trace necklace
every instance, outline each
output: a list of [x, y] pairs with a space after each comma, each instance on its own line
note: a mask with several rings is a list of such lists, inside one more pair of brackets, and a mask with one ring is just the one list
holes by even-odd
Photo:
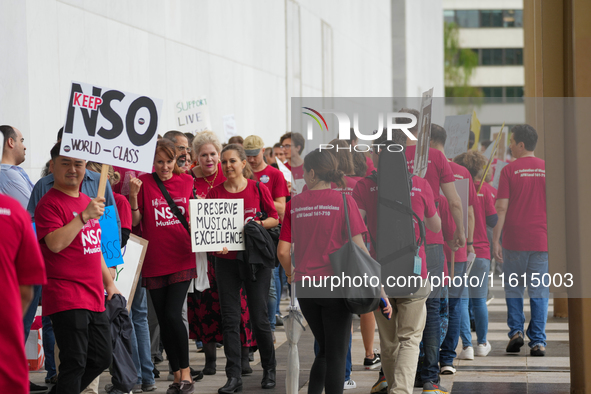
[[215, 172], [213, 180], [211, 182], [206, 178], [208, 177], [204, 175], [204, 179], [208, 184], [210, 189], [214, 187], [214, 184], [218, 174], [218, 169], [216, 165], [216, 172]]

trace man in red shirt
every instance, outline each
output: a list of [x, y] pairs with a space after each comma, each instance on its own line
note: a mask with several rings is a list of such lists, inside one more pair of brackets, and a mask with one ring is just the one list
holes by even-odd
[[60, 350], [60, 365], [57, 390], [58, 394], [78, 394], [110, 365], [112, 350], [109, 321], [105, 311], [105, 289], [109, 299], [118, 292], [101, 253], [101, 232], [98, 220], [104, 210], [105, 197], [97, 197], [93, 200], [79, 191], [86, 169], [86, 161], [58, 155], [61, 147], [59, 141], [52, 149], [50, 167], [54, 177], [53, 187], [42, 197], [35, 209], [37, 235], [46, 264], [47, 282], [43, 289], [43, 314], [51, 318], [56, 340]]
[[[412, 392], [417, 361], [419, 353], [419, 346], [425, 325], [426, 315], [425, 304], [429, 290], [423, 287], [414, 297], [389, 298], [393, 309], [391, 320], [387, 320], [379, 311], [375, 313], [380, 336], [381, 356], [383, 374], [373, 388], [380, 389], [385, 377], [388, 387], [388, 391]], [[413, 177], [413, 185], [411, 193], [411, 202], [413, 211], [424, 220], [426, 227], [435, 232], [439, 232], [441, 227], [441, 220], [438, 216], [432, 191], [427, 181], [419, 177]], [[375, 181], [369, 178], [364, 178], [358, 181], [353, 192], [353, 196], [359, 208], [362, 218], [367, 218], [367, 224], [371, 239], [376, 239], [377, 225], [378, 187]], [[401, 130], [394, 130], [392, 134], [392, 140], [387, 140], [385, 132], [374, 144], [386, 144], [372, 154], [373, 162], [378, 165], [380, 152], [389, 145], [393, 144], [406, 145], [406, 136]], [[427, 266], [424, 248], [420, 247], [419, 254], [422, 262], [421, 277], [427, 279]], [[424, 383], [426, 387], [437, 386], [437, 381], [429, 381]], [[370, 253], [375, 258], [377, 254], [371, 241]], [[415, 222], [415, 233], [418, 239], [419, 233], [419, 227]]]
[[43, 285], [46, 280], [44, 264], [28, 213], [21, 206], [18, 201], [10, 197], [0, 194], [0, 228], [4, 229], [0, 246], [0, 275], [3, 279], [3, 284], [0, 288], [0, 322], [0, 346], [2, 353], [0, 360], [0, 393], [29, 394], [28, 368], [24, 346], [25, 341], [24, 332], [23, 317], [33, 299], [33, 285]]
[[[527, 332], [529, 338], [530, 355], [535, 356], [545, 356], [546, 336], [545, 329], [547, 320], [549, 289], [541, 279], [548, 273], [545, 161], [535, 157], [534, 152], [538, 138], [536, 130], [528, 124], [514, 126], [511, 131], [510, 150], [515, 160], [504, 167], [501, 171], [496, 207], [498, 220], [493, 232], [493, 250], [495, 259], [503, 262], [504, 274], [504, 286], [508, 311], [509, 341], [506, 352], [519, 352], [524, 343], [524, 325], [523, 298], [526, 285], [530, 299], [531, 317]], [[499, 242], [502, 230], [503, 234], [502, 248]], [[527, 274], [527, 283], [524, 283], [522, 275]], [[511, 278], [519, 280], [517, 286]]]
[[301, 193], [305, 184], [303, 176], [304, 172], [303, 167], [304, 162], [301, 155], [305, 146], [305, 138], [299, 133], [289, 132], [280, 137], [280, 143], [283, 148], [287, 162], [283, 163], [292, 171], [292, 183], [291, 188], [294, 195]]
[[[451, 215], [456, 226], [452, 243], [454, 249], [464, 247], [466, 242], [461, 201], [454, 184], [455, 178], [448, 162], [444, 154], [437, 150], [429, 147], [428, 160], [428, 167], [424, 178], [431, 187], [437, 205], [442, 198], [446, 198], [449, 206]], [[427, 311], [427, 319], [423, 336], [425, 355], [421, 375], [422, 382], [439, 382], [439, 356], [441, 329], [440, 324], [440, 298], [442, 291], [442, 286], [434, 289], [431, 293], [426, 303]], [[441, 232], [436, 233], [426, 229], [426, 250], [427, 265], [430, 276], [441, 276], [444, 271], [445, 257], [443, 247], [444, 240]], [[414, 161], [417, 141], [408, 138], [405, 153], [409, 172], [412, 173], [414, 169]], [[413, 113], [418, 119], [420, 115], [415, 109], [401, 109], [400, 112]], [[397, 123], [410, 123], [409, 118], [397, 118]], [[416, 137], [418, 133], [418, 124], [409, 130]], [[440, 188], [443, 192], [443, 196], [439, 194]]]

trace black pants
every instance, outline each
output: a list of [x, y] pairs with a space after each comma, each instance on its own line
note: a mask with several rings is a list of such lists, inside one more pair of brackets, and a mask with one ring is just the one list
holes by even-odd
[[342, 393], [344, 389], [346, 359], [351, 331], [352, 316], [342, 299], [338, 298], [298, 298], [302, 312], [307, 321], [320, 348], [311, 367], [308, 394], [321, 394], [324, 390], [326, 394]]
[[150, 290], [151, 299], [159, 322], [161, 339], [167, 354], [171, 370], [175, 372], [189, 367], [189, 358], [188, 335], [186, 327], [183, 321], [182, 314], [183, 307], [186, 299], [190, 281], [176, 283], [159, 289], [154, 289]]
[[112, 354], [112, 344], [110, 330], [110, 324], [106, 312], [93, 312], [83, 309], [75, 309], [56, 313], [50, 316], [56, 341], [60, 351], [60, 362], [57, 391], [58, 394], [78, 394], [84, 389], [111, 364]]
[[260, 269], [256, 274], [256, 281], [252, 282], [249, 264], [239, 260], [228, 260], [216, 257], [215, 269], [219, 295], [222, 318], [224, 350], [227, 359], [226, 368], [227, 377], [241, 378], [241, 350], [240, 331], [241, 305], [240, 290], [243, 284], [246, 291], [250, 316], [261, 357], [261, 365], [264, 370], [270, 370], [276, 367], [275, 351], [268, 316], [267, 304], [269, 293], [272, 270], [268, 268]]

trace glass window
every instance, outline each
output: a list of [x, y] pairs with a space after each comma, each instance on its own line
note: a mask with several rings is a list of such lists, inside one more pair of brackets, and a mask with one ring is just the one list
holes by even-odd
[[480, 27], [503, 27], [503, 10], [482, 10], [481, 12], [481, 16]]
[[479, 10], [456, 10], [455, 13], [456, 21], [459, 26], [465, 28], [475, 28], [479, 27]]
[[515, 10], [515, 22], [514, 26], [517, 27], [523, 27], [523, 11], [521, 10]]
[[509, 65], [523, 65], [523, 49], [519, 48], [509, 48], [505, 49], [505, 59], [504, 64]]
[[523, 97], [524, 92], [523, 91], [523, 87], [519, 86], [510, 86], [505, 88], [506, 90], [506, 97], [514, 97], [519, 98]]
[[481, 50], [481, 65], [503, 65], [503, 49], [494, 49], [486, 48]]
[[443, 11], [444, 17], [444, 22], [451, 23], [455, 23], [455, 11], [453, 10], [445, 10]]
[[503, 26], [506, 27], [515, 27], [515, 15], [516, 11], [514, 10], [507, 10], [503, 11]]

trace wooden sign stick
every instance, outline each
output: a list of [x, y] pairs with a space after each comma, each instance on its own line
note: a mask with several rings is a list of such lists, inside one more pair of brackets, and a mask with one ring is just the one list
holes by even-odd
[[97, 197], [105, 197], [106, 185], [108, 178], [109, 165], [103, 164], [102, 165], [101, 173]]

